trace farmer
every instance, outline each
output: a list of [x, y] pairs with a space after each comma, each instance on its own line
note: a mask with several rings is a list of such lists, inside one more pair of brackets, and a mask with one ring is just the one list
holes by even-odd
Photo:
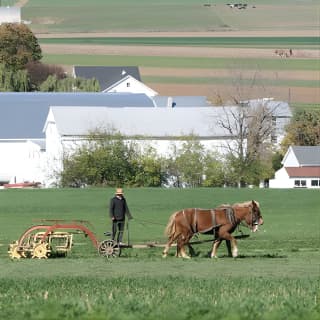
[[129, 220], [133, 218], [128, 207], [127, 203], [125, 197], [124, 199], [123, 191], [121, 188], [117, 188], [116, 191], [115, 195], [110, 201], [109, 211], [110, 217], [112, 221], [112, 240], [115, 240], [117, 232], [118, 231], [117, 239], [117, 243], [121, 245], [122, 244], [122, 240], [125, 223], [125, 218], [126, 214]]

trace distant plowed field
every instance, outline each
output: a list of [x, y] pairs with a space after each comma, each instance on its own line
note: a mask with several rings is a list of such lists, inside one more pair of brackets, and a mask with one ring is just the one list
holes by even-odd
[[[314, 0], [306, 1], [297, 1], [285, 0], [280, 2], [259, 0], [245, 4], [244, 8], [239, 9], [228, 5], [225, 1], [220, 0], [205, 2], [198, 0], [121, 1], [103, 0], [82, 1], [58, 0], [53, 2], [48, 0], [19, 1], [23, 8], [24, 19], [31, 22], [30, 26], [40, 40], [45, 62], [63, 65], [70, 73], [73, 65], [134, 65], [139, 67], [143, 82], [162, 95], [206, 95], [213, 102], [223, 102], [236, 98], [245, 99], [266, 96], [288, 101], [293, 105], [320, 104], [319, 82], [320, 65], [319, 22], [319, 2]], [[276, 50], [285, 50], [285, 55], [276, 54]], [[293, 55], [288, 55], [291, 48]]]
[[[314, 104], [320, 102], [319, 87], [319, 63], [317, 62], [319, 51], [309, 48], [313, 46], [301, 44], [298, 49], [292, 49], [292, 57], [281, 57], [275, 53], [276, 48], [272, 48], [273, 42], [268, 43], [267, 38], [264, 47], [254, 48], [243, 42], [243, 47], [226, 47], [235, 46], [231, 42], [223, 47], [195, 45], [191, 46], [181, 45], [135, 45], [134, 41], [142, 43], [144, 38], [139, 37], [125, 38], [129, 44], [103, 44], [104, 37], [91, 39], [90, 41], [85, 38], [61, 38], [55, 39], [40, 39], [41, 44], [46, 60], [51, 63], [60, 63], [70, 72], [73, 65], [138, 65], [144, 82], [162, 95], [205, 95], [213, 102], [230, 100], [241, 87], [242, 99], [271, 96], [276, 99], [287, 100], [293, 103]], [[178, 44], [180, 38], [175, 38]], [[86, 40], [91, 44], [85, 44]]]

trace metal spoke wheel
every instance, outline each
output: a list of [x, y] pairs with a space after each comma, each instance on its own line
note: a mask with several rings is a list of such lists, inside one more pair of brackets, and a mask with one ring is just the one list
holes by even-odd
[[99, 254], [108, 258], [112, 257], [116, 257], [120, 256], [121, 252], [121, 249], [119, 245], [113, 240], [105, 240], [100, 243], [98, 248]]
[[16, 259], [25, 258], [25, 256], [24, 252], [20, 250], [17, 243], [13, 243], [11, 244], [10, 244], [8, 249], [8, 253], [11, 259]]
[[49, 252], [47, 243], [41, 243], [39, 244], [38, 244], [34, 247], [32, 255], [32, 258], [36, 258], [40, 259], [45, 258], [45, 259], [49, 257], [48, 256]]

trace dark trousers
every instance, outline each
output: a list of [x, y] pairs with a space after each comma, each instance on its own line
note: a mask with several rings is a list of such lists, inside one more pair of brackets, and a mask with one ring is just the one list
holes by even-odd
[[[123, 235], [125, 223], [125, 220], [113, 220], [112, 227], [112, 240], [115, 240], [117, 234], [117, 243], [122, 242]], [[118, 235], [117, 233], [118, 231]]]

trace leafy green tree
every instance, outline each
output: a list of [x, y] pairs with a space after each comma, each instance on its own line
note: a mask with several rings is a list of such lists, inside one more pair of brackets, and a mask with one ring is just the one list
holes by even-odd
[[165, 176], [162, 170], [162, 163], [161, 159], [157, 154], [155, 148], [150, 147], [139, 154], [138, 153], [137, 158], [134, 162], [135, 173], [134, 184], [135, 186], [154, 187], [160, 187], [165, 181]]
[[204, 148], [198, 139], [194, 136], [190, 136], [185, 139], [179, 147], [173, 143], [172, 148], [172, 157], [166, 161], [166, 169], [167, 175], [170, 179], [173, 185], [173, 186], [180, 187], [184, 185], [194, 187], [202, 185], [203, 176], [204, 172], [203, 162], [205, 155]]
[[7, 23], [0, 25], [0, 63], [5, 65], [5, 67], [16, 71], [17, 70], [23, 69], [28, 62], [39, 61], [42, 57], [42, 52], [37, 39], [29, 28], [25, 24], [11, 23]]
[[0, 64], [0, 91], [5, 92], [25, 92], [30, 90], [30, 83], [29, 79], [28, 74], [25, 70], [19, 70], [15, 71], [7, 68], [2, 64]]
[[161, 186], [163, 179], [163, 175], [161, 169], [161, 161], [157, 158], [155, 150], [149, 149], [144, 152], [138, 151], [136, 143], [128, 143], [120, 134], [112, 133], [103, 133], [97, 132], [90, 135], [88, 141], [75, 151], [75, 153], [64, 156], [64, 169], [61, 175], [61, 186], [101, 185], [114, 186], [124, 185], [154, 187]]
[[284, 154], [290, 145], [305, 146], [315, 146], [320, 145], [320, 110], [303, 110], [295, 113], [290, 122], [286, 130], [286, 135], [282, 142], [282, 148]]
[[281, 162], [283, 158], [283, 156], [281, 152], [280, 151], [276, 151], [272, 156], [272, 169], [275, 171], [279, 170], [282, 166]]
[[216, 155], [208, 152], [205, 156], [203, 162], [204, 160], [204, 176], [205, 178], [203, 182], [203, 186], [208, 187], [221, 187], [225, 185], [226, 181], [226, 169], [222, 160]]
[[40, 91], [45, 92], [77, 92], [81, 91], [90, 92], [100, 92], [100, 87], [99, 83], [96, 79], [92, 79], [76, 78], [68, 77], [61, 79], [58, 78], [57, 75], [49, 75], [47, 79], [40, 85]]

